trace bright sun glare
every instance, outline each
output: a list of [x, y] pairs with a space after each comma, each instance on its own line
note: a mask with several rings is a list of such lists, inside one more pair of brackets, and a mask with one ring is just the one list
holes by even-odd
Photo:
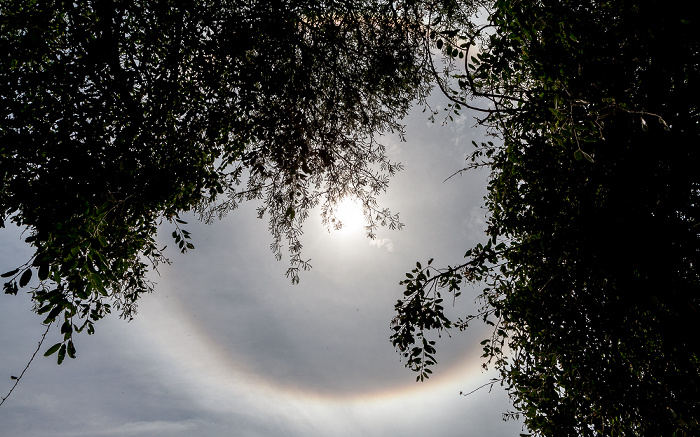
[[356, 233], [362, 230], [365, 226], [362, 206], [353, 199], [349, 198], [345, 198], [338, 204], [335, 216], [342, 224], [342, 228], [335, 232], [340, 232], [344, 234]]

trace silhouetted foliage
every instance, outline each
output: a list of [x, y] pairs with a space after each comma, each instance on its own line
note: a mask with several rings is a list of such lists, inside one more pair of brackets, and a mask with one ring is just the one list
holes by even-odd
[[[490, 167], [487, 240], [466, 252], [464, 263], [442, 269], [418, 263], [403, 282], [406, 297], [397, 303], [392, 340], [422, 380], [436, 362], [436, 342], [427, 337], [427, 330], [464, 329], [476, 318], [494, 326], [493, 336], [483, 342], [485, 359], [499, 370], [516, 408], [531, 431], [543, 435], [692, 435], [698, 432], [700, 385], [697, 336], [700, 175], [697, 171], [699, 46], [696, 16], [686, 15], [684, 5], [657, 1], [382, 1], [104, 1], [100, 2], [4, 1], [0, 7], [0, 164], [0, 228], [8, 221], [26, 229], [26, 241], [37, 250], [31, 258], [3, 276], [8, 295], [26, 286], [46, 324], [59, 323], [64, 338], [45, 353], [75, 357], [72, 333], [88, 330], [114, 307], [125, 317], [132, 316], [139, 296], [152, 289], [146, 273], [167, 260], [155, 241], [157, 227], [169, 221], [175, 243], [184, 252], [194, 247], [179, 214], [195, 211], [206, 221], [223, 216], [244, 200], [261, 199], [260, 216], [269, 218], [273, 252], [279, 257], [288, 249], [292, 282], [308, 264], [301, 256], [300, 227], [309, 210], [320, 204], [327, 221], [336, 202], [351, 194], [366, 208], [370, 235], [377, 224], [400, 225], [396, 216], [378, 207], [374, 199], [399, 167], [387, 159], [377, 135], [402, 129], [399, 120], [434, 82], [452, 101], [447, 118], [467, 107], [479, 112], [497, 140], [477, 145], [466, 168]], [[443, 294], [459, 295], [464, 283], [483, 283], [480, 312], [452, 321], [444, 313]]]
[[301, 223], [311, 208], [321, 203], [326, 220], [339, 199], [352, 195], [361, 200], [369, 220], [369, 234], [379, 224], [399, 226], [398, 217], [378, 207], [374, 199], [397, 169], [376, 139], [381, 133], [401, 130], [400, 119], [427, 92], [422, 41], [417, 31], [418, 11], [410, 1], [397, 5], [383, 0], [354, 2], [212, 0], [63, 2], [7, 0], [0, 7], [0, 179], [0, 228], [8, 221], [26, 229], [26, 241], [37, 250], [31, 258], [6, 274], [5, 293], [16, 294], [21, 287], [28, 288], [38, 313], [46, 316], [44, 323], [60, 322], [64, 340], [48, 349], [47, 354], [58, 353], [58, 362], [76, 355], [71, 334], [84, 330], [93, 333], [93, 323], [115, 308], [125, 317], [133, 315], [138, 296], [153, 289], [146, 273], [167, 260], [155, 241], [157, 226], [170, 221], [173, 239], [183, 253], [194, 246], [179, 214], [196, 211], [206, 220], [225, 215], [245, 199], [262, 199], [259, 215], [268, 217], [273, 238], [272, 249], [279, 258], [288, 248], [292, 282], [308, 264], [300, 255]]
[[[700, 227], [699, 117], [700, 53], [696, 17], [674, 2], [583, 1], [505, 1], [492, 2], [487, 25], [433, 29], [437, 47], [460, 64], [471, 40], [480, 43], [480, 52], [465, 69], [454, 63], [436, 74], [456, 109], [483, 103], [481, 123], [491, 128], [498, 141], [477, 146], [467, 167], [489, 167], [487, 241], [466, 252], [464, 263], [442, 269], [418, 264], [403, 282], [406, 296], [397, 303], [392, 341], [423, 380], [436, 360], [435, 340], [428, 339], [428, 330], [463, 329], [475, 318], [493, 326], [493, 335], [482, 342], [487, 363], [500, 371], [498, 382], [505, 385], [528, 429], [539, 435], [697, 435], [700, 430], [700, 342], [698, 334]], [[485, 287], [477, 299], [482, 305], [480, 312], [455, 321], [445, 317], [443, 295], [458, 295], [464, 283], [480, 283]]]

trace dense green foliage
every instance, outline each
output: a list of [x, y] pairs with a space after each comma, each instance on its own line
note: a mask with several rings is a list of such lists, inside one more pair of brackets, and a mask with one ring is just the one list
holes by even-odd
[[[485, 102], [482, 121], [499, 137], [497, 144], [478, 144], [468, 167], [490, 167], [487, 242], [467, 251], [465, 263], [443, 269], [418, 264], [403, 282], [406, 297], [397, 303], [392, 340], [421, 379], [428, 376], [436, 354], [436, 342], [428, 338], [430, 330], [463, 329], [475, 318], [494, 326], [493, 336], [482, 343], [487, 364], [495, 365], [528, 429], [539, 435], [697, 435], [700, 431], [700, 342], [697, 335], [700, 281], [698, 270], [700, 250], [700, 148], [700, 114], [700, 40], [697, 33], [698, 19], [673, 2], [588, 1], [584, 0], [530, 2], [499, 0], [488, 6], [491, 12], [486, 27], [436, 28], [435, 43], [458, 62], [470, 41], [479, 42], [481, 53], [466, 69], [455, 63], [440, 80], [457, 108]], [[480, 313], [450, 321], [444, 314], [443, 295], [458, 294], [464, 283], [483, 283]]]
[[139, 295], [152, 289], [146, 273], [166, 260], [155, 239], [158, 226], [169, 220], [175, 242], [183, 252], [194, 247], [178, 215], [193, 210], [207, 220], [226, 214], [244, 199], [262, 199], [259, 215], [269, 217], [274, 251], [280, 259], [285, 246], [289, 250], [290, 278], [298, 281], [298, 270], [309, 266], [300, 256], [299, 229], [310, 208], [322, 203], [325, 218], [330, 219], [335, 202], [350, 194], [361, 200], [372, 227], [383, 222], [397, 226], [397, 217], [377, 207], [374, 196], [384, 189], [397, 164], [389, 162], [375, 136], [402, 128], [398, 121], [426, 90], [421, 41], [416, 36], [417, 11], [409, 1], [398, 7], [386, 1], [347, 2], [214, 0], [77, 2], [6, 0], [0, 4], [0, 202], [0, 228], [8, 221], [26, 229], [26, 241], [37, 250], [31, 258], [6, 274], [5, 293], [14, 294], [26, 286], [46, 323], [59, 322], [65, 340], [48, 350], [58, 353], [58, 361], [76, 354], [71, 338], [74, 331], [93, 331], [93, 323], [114, 308], [130, 318]]

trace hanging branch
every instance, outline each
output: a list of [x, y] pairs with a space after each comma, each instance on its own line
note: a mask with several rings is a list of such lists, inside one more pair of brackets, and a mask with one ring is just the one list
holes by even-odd
[[51, 326], [50, 322], [46, 327], [46, 329], [42, 335], [36, 349], [29, 360], [25, 367], [22, 371], [18, 377], [12, 376], [11, 377], [15, 382], [9, 391], [6, 396], [2, 397], [0, 401], [0, 406], [2, 406], [7, 399], [12, 393], [18, 384], [33, 361], [37, 354], [41, 348], [45, 340]]

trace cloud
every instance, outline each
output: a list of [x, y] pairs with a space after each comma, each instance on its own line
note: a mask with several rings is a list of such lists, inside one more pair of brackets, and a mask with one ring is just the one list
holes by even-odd
[[380, 248], [384, 247], [388, 252], [394, 252], [394, 244], [392, 240], [388, 238], [382, 238], [380, 239], [376, 239], [370, 240], [369, 244]]

